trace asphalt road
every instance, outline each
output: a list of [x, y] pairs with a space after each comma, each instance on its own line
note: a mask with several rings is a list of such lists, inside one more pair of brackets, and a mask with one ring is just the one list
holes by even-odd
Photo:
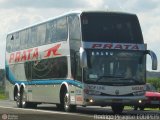
[[117, 120], [132, 120], [136, 119], [143, 120], [160, 120], [160, 110], [154, 111], [146, 111], [148, 110], [142, 111], [136, 111], [129, 109], [131, 110], [124, 110], [123, 114], [121, 115], [113, 115], [113, 114], [112, 110], [108, 107], [100, 108], [102, 107], [85, 107], [87, 108], [82, 107], [78, 107], [76, 112], [68, 113], [60, 111], [57, 110], [55, 106], [55, 105], [50, 104], [46, 104], [40, 105], [35, 109], [27, 109], [17, 108], [15, 102], [7, 100], [3, 101], [0, 101], [0, 120], [2, 119], [3, 120], [99, 120], [103, 119], [108, 120], [116, 119]]

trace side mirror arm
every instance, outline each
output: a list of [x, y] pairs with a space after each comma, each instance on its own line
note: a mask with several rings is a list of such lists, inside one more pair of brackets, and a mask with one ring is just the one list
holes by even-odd
[[148, 53], [151, 57], [152, 61], [152, 70], [157, 70], [157, 67], [158, 63], [156, 54], [152, 51], [151, 50], [147, 50], [146, 53], [147, 55]]

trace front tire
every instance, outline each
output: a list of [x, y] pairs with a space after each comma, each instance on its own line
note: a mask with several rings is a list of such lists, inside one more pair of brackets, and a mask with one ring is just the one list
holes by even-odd
[[64, 111], [69, 112], [73, 111], [71, 112], [76, 111], [76, 105], [71, 105], [70, 102], [70, 97], [68, 92], [65, 92], [63, 101]]

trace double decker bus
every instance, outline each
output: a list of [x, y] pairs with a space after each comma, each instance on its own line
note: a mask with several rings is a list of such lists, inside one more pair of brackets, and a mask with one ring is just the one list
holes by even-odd
[[154, 52], [147, 50], [147, 45], [144, 43], [138, 19], [136, 15], [127, 13], [103, 11], [75, 11], [62, 15], [41, 23], [27, 27], [23, 29], [12, 32], [7, 35], [6, 50], [6, 59], [5, 63], [6, 73], [6, 90], [9, 94], [9, 99], [16, 101], [18, 107], [26, 108], [27, 107], [35, 107], [39, 104], [48, 103], [56, 104], [57, 108], [67, 111], [72, 111], [76, 110], [76, 106], [111, 106], [114, 113], [122, 113], [125, 105], [133, 105], [142, 104], [145, 100], [146, 68], [146, 55], [149, 54], [152, 60], [152, 69], [157, 70], [157, 58]]

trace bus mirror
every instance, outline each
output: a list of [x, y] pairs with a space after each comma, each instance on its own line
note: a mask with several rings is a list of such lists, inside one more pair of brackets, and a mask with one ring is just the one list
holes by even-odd
[[81, 47], [79, 51], [80, 53], [80, 66], [83, 68], [87, 67], [87, 55], [85, 50], [83, 50], [85, 49]]
[[151, 50], [147, 50], [147, 55], [148, 53], [151, 57], [152, 61], [152, 70], [157, 70], [157, 65], [158, 63], [156, 54], [152, 51]]

